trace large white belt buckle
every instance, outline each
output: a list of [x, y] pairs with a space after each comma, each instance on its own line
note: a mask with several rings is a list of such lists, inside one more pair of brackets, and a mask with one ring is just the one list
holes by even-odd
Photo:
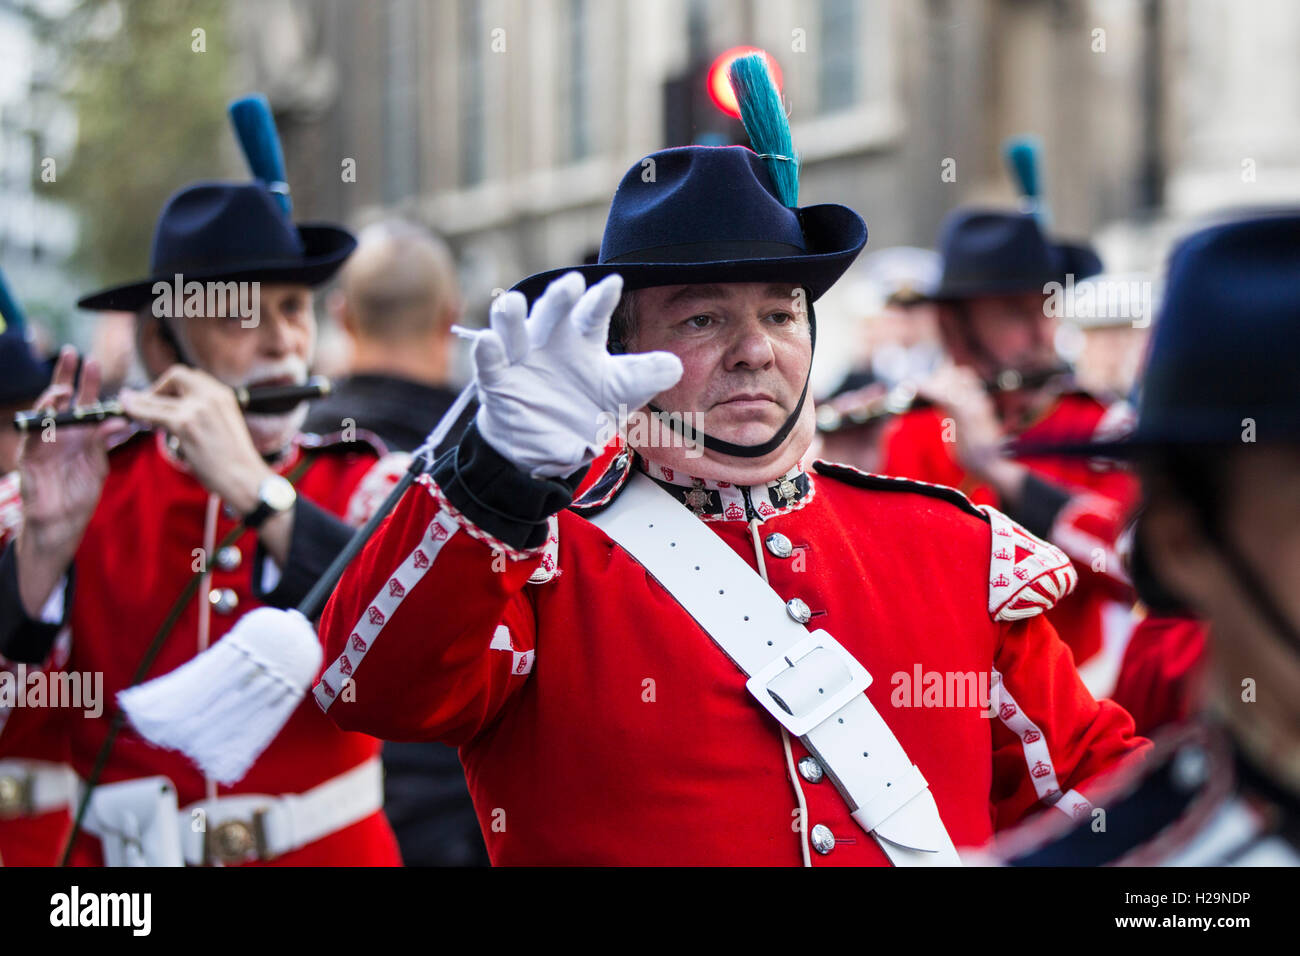
[[753, 675], [747, 682], [747, 689], [771, 715], [797, 737], [802, 737], [840, 710], [871, 685], [872, 677], [861, 664], [826, 631], [819, 629], [789, 648], [785, 653]]

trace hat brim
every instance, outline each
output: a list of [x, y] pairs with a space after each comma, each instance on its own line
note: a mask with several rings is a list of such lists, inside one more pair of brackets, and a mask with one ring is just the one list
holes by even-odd
[[549, 270], [524, 278], [512, 290], [522, 292], [530, 302], [535, 301], [552, 281], [570, 272], [577, 272], [591, 282], [616, 273], [622, 276], [625, 290], [700, 283], [787, 282], [808, 288], [810, 299], [815, 301], [841, 277], [867, 243], [867, 225], [856, 212], [837, 203], [803, 207], [799, 212], [808, 252], [784, 257], [709, 260], [689, 262], [638, 262], [600, 263]]
[[1125, 461], [1135, 459], [1158, 448], [1171, 446], [1172, 441], [1135, 435], [1116, 440], [1091, 442], [1087, 441], [1050, 443], [1046, 442], [1014, 443], [1006, 447], [1006, 455], [1011, 458], [1068, 457], [1111, 459]]
[[941, 287], [929, 296], [930, 300], [938, 302], [954, 301], [985, 296], [1043, 293], [1043, 286], [1052, 281], [1060, 281], [1063, 277], [1047, 276], [1040, 279], [1029, 278], [998, 280], [982, 280], [963, 283], [952, 283]]
[[[245, 281], [278, 282], [317, 286], [331, 279], [356, 247], [356, 239], [345, 230], [330, 225], [298, 225], [297, 230], [303, 245], [303, 256], [294, 259], [231, 265], [204, 271], [192, 270], [184, 273], [184, 281]], [[111, 287], [84, 296], [76, 302], [79, 308], [95, 311], [137, 311], [155, 299], [154, 286], [160, 282], [173, 283], [175, 274], [168, 274]]]
[[1070, 274], [1077, 280], [1091, 277], [1100, 273], [1104, 267], [1096, 252], [1084, 244], [1065, 242], [1057, 242], [1050, 245], [1053, 272], [1036, 277], [1023, 277], [943, 283], [928, 297], [934, 301], [951, 301], [984, 296], [1038, 293], [1045, 293], [1044, 287], [1051, 282], [1063, 283]]
[[[1169, 430], [1139, 429], [1124, 437], [1100, 441], [1018, 442], [1006, 446], [1006, 454], [1013, 458], [1062, 457], [1094, 458], [1122, 461], [1134, 461], [1164, 449], [1203, 447], [1233, 447], [1243, 445], [1239, 423], [1235, 428], [1225, 431], [1217, 427], [1192, 425]], [[1300, 442], [1300, 430], [1292, 434], [1260, 437], [1259, 442], [1264, 443], [1270, 440]]]

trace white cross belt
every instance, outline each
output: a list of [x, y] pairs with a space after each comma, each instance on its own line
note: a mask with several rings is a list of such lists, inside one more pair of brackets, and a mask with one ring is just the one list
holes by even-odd
[[785, 603], [722, 539], [647, 476], [636, 473], [609, 507], [589, 519], [642, 565], [749, 678], [747, 688], [757, 701], [815, 756], [849, 806], [853, 819], [875, 838], [890, 860], [897, 866], [961, 865], [925, 780], [864, 692], [873, 679], [857, 660], [825, 630], [810, 631], [788, 616]]

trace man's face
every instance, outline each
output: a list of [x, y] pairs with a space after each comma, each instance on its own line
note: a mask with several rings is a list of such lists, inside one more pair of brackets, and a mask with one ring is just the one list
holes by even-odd
[[[226, 384], [234, 386], [288, 384], [300, 384], [306, 381], [315, 344], [316, 325], [310, 288], [304, 285], [265, 283], [260, 286], [256, 324], [243, 317], [188, 317], [180, 320], [182, 339], [198, 366]], [[245, 416], [255, 445], [264, 453], [281, 449], [301, 426], [306, 410], [305, 403], [295, 411], [279, 415], [249, 414]]]
[[629, 348], [633, 351], [667, 350], [681, 358], [684, 374], [676, 386], [656, 397], [655, 404], [667, 412], [703, 413], [703, 430], [714, 438], [747, 446], [768, 441], [795, 408], [811, 366], [811, 331], [802, 290], [791, 284], [731, 283], [653, 287], [635, 293], [635, 334]]
[[[948, 308], [945, 323], [946, 338], [951, 352], [958, 363], [970, 365], [985, 378], [992, 378], [1004, 367], [1025, 370], [1046, 369], [1057, 362], [1054, 341], [1057, 321], [1046, 313], [1043, 294], [1035, 293], [987, 296], [966, 300], [963, 304], [965, 315], [958, 315]], [[965, 337], [958, 325], [965, 324]], [[971, 348], [971, 339], [977, 348]]]
[[938, 334], [935, 324], [935, 307], [932, 303], [924, 302], [905, 305], [891, 302], [885, 305], [873, 322], [873, 344], [898, 346], [908, 348], [937, 342]]
[[181, 320], [184, 340], [188, 345], [197, 364], [215, 377], [232, 386], [266, 382], [286, 383], [293, 380], [294, 372], [278, 371], [279, 367], [301, 366], [304, 374], [314, 346], [316, 330], [311, 291], [307, 286], [284, 284], [263, 284], [260, 288], [260, 303], [255, 325], [246, 317], [188, 317]]

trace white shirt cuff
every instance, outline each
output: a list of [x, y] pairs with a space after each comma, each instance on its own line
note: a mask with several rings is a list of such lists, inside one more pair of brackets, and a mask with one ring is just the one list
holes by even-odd
[[281, 568], [268, 556], [263, 559], [261, 571], [260, 587], [263, 594], [270, 594], [280, 582], [282, 575]]
[[65, 573], [51, 593], [41, 611], [38, 619], [40, 623], [55, 625], [62, 623], [65, 609], [65, 598], [68, 581], [68, 577]]

